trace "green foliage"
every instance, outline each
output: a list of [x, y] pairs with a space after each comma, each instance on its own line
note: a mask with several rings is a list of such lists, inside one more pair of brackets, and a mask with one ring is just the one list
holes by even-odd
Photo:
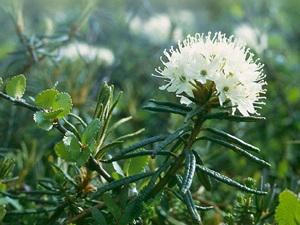
[[295, 225], [300, 224], [300, 213], [299, 215], [300, 209], [300, 203], [296, 195], [292, 192], [288, 190], [285, 190], [279, 194], [279, 204], [277, 208], [276, 209], [275, 218], [278, 224], [279, 225], [287, 225], [285, 224]]
[[[48, 2], [29, 0], [13, 5], [8, 1], [2, 4], [7, 13], [0, 13], [2, 27], [0, 53], [1, 87], [0, 122], [0, 173], [1, 177], [0, 194], [0, 221], [4, 224], [120, 224], [197, 224], [200, 216], [203, 224], [216, 225], [224, 222], [223, 214], [228, 213], [227, 221], [229, 225], [246, 224], [264, 225], [275, 224], [274, 215], [281, 211], [292, 214], [297, 207], [289, 207], [299, 203], [293, 194], [284, 191], [278, 202], [278, 193], [287, 188], [299, 194], [299, 127], [299, 34], [297, 26], [289, 22], [299, 20], [299, 0], [279, 1], [188, 1], [184, 3], [185, 15], [181, 15], [183, 5], [161, 1], [106, 1], [101, 4], [88, 4], [84, 1], [60, 1]], [[229, 35], [235, 33], [235, 27], [246, 22], [253, 27], [257, 36], [251, 40], [263, 40], [266, 34], [267, 49], [256, 48], [258, 56], [265, 65], [268, 85], [266, 103], [261, 112], [264, 117], [244, 117], [231, 115], [226, 106], [208, 111], [201, 106], [196, 107], [186, 106], [176, 102], [175, 96], [163, 95], [157, 88], [160, 84], [149, 76], [160, 62], [156, 54], [171, 45], [175, 46], [179, 33], [192, 34], [200, 30], [221, 30]], [[137, 20], [142, 24], [157, 13], [157, 8], [163, 16], [170, 17], [170, 33], [163, 42], [153, 43], [154, 38], [164, 35], [147, 36], [130, 31]], [[97, 47], [111, 49], [115, 58], [113, 64], [103, 64], [96, 60], [89, 61], [80, 48], [82, 43]], [[77, 51], [72, 58], [64, 56], [66, 48], [73, 43]], [[240, 182], [247, 176], [262, 180], [259, 189], [250, 181]], [[153, 100], [141, 110], [150, 97], [162, 100]], [[213, 205], [215, 210], [204, 211]], [[35, 11], [33, 18], [27, 12]], [[87, 55], [92, 56], [93, 50], [89, 50]], [[200, 133], [196, 135], [197, 123]], [[53, 18], [53, 13], [61, 16]]]
[[55, 145], [54, 149], [57, 155], [68, 162], [75, 162], [79, 167], [85, 164], [90, 156], [91, 151], [95, 148], [95, 143], [90, 146], [86, 147], [81, 146], [77, 138], [73, 133], [68, 131], [65, 135], [63, 139], [63, 141], [59, 142]]
[[15, 165], [15, 160], [11, 158], [5, 157], [0, 161], [0, 181], [7, 177], [8, 175], [14, 167]]
[[103, 215], [98, 209], [94, 208], [92, 208], [91, 213], [92, 213], [92, 217], [97, 224], [100, 224], [107, 225], [107, 223], [104, 216]]
[[21, 99], [25, 92], [26, 88], [26, 79], [24, 75], [22, 74], [15, 76], [8, 82], [7, 81], [6, 88], [6, 93], [11, 97], [17, 99]]
[[147, 156], [141, 156], [130, 159], [130, 160], [127, 173], [129, 176], [132, 175], [140, 173], [144, 170], [146, 165], [148, 164], [150, 159], [149, 156], [145, 155]]

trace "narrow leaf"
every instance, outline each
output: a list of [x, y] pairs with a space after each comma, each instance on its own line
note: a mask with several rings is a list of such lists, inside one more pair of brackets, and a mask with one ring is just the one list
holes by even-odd
[[70, 175], [59, 166], [53, 163], [51, 163], [51, 167], [52, 166], [62, 173], [66, 179], [76, 187], [77, 187], [77, 184]]
[[175, 140], [179, 138], [183, 135], [193, 129], [189, 126], [186, 126], [182, 128], [169, 135], [168, 138], [167, 138], [156, 147], [153, 154], [150, 156], [153, 158], [155, 158], [158, 152], [162, 150], [167, 146], [173, 142]]
[[153, 112], [160, 112], [171, 113], [178, 114], [184, 116], [186, 115], [186, 112], [181, 110], [168, 108], [163, 107], [151, 106], [146, 106], [142, 108]]
[[152, 102], [157, 105], [167, 106], [168, 107], [181, 110], [188, 111], [192, 110], [192, 108], [182, 104], [168, 101], [162, 101], [158, 100], [150, 99], [150, 102]]
[[165, 140], [169, 135], [159, 135], [161, 136], [156, 136], [149, 138], [145, 139], [134, 144], [129, 146], [129, 147], [123, 149], [120, 153], [116, 154], [113, 158], [123, 156], [121, 155], [125, 155], [125, 154], [140, 148], [146, 146], [146, 145], [156, 143], [156, 142]]
[[99, 119], [94, 119], [88, 124], [83, 133], [81, 139], [81, 141], [84, 146], [90, 143], [94, 138], [100, 126], [100, 122]]
[[230, 113], [229, 111], [221, 111], [223, 112], [218, 112], [210, 113], [206, 114], [203, 118], [206, 120], [217, 119], [221, 119], [231, 114]]
[[189, 119], [190, 119], [195, 116], [201, 114], [199, 113], [203, 112], [203, 108], [202, 107], [198, 107], [194, 109], [187, 113], [184, 119], [185, 124]]
[[252, 145], [247, 143], [240, 139], [232, 135], [220, 130], [213, 128], [208, 128], [204, 129], [212, 133], [220, 136], [228, 140], [239, 145], [247, 150], [258, 152], [260, 151], [260, 149]]
[[185, 195], [190, 188], [191, 184], [192, 184], [193, 178], [195, 172], [196, 160], [194, 155], [192, 151], [190, 150], [189, 150], [185, 151], [186, 158], [185, 161], [185, 168], [183, 178], [181, 191], [182, 195]]
[[[10, 97], [18, 99], [21, 99], [25, 92], [26, 88], [26, 79], [24, 75], [22, 74], [15, 76], [6, 84], [6, 92]], [[3, 82], [1, 78], [2, 84]]]
[[[114, 157], [107, 160], [101, 160], [101, 162], [106, 163], [111, 163], [111, 162], [120, 160], [132, 158], [137, 157], [148, 155], [150, 155], [155, 151], [153, 150], [141, 150], [143, 151], [134, 152], [126, 154], [122, 156], [117, 156], [119, 157], [114, 156]], [[158, 153], [156, 154], [160, 155], [171, 156], [177, 156], [172, 153], [173, 152], [162, 150]]]
[[210, 176], [215, 178], [215, 179], [227, 184], [231, 186], [235, 187], [244, 191], [247, 192], [259, 195], [265, 195], [268, 193], [266, 192], [260, 191], [249, 188], [246, 186], [239, 183], [234, 180], [233, 180], [228, 177], [210, 169], [200, 165], [196, 165], [196, 169], [199, 170], [200, 170], [206, 173]]
[[111, 126], [107, 132], [107, 134], [105, 135], [109, 135], [111, 133], [118, 127], [124, 123], [132, 119], [132, 116], [124, 118], [123, 118], [118, 121]]
[[207, 136], [200, 138], [202, 139], [208, 140], [210, 141], [218, 144], [228, 148], [238, 153], [255, 162], [261, 165], [270, 167], [271, 165], [267, 162], [255, 156], [244, 150], [239, 147], [229, 143], [222, 140], [210, 137], [205, 137]]
[[153, 175], [154, 172], [150, 171], [152, 172], [148, 172], [135, 175], [127, 177], [122, 178], [118, 180], [116, 180], [108, 184], [103, 187], [98, 189], [98, 191], [91, 196], [92, 199], [96, 198], [106, 192], [122, 186], [126, 183], [131, 183]]
[[226, 116], [223, 118], [221, 119], [225, 119], [230, 121], [241, 122], [255, 122], [263, 120], [266, 120], [266, 118], [264, 117], [246, 116], [242, 116], [228, 115], [230, 116]]
[[0, 76], [0, 86], [2, 86], [3, 82], [3, 80]]
[[95, 221], [97, 224], [106, 225], [107, 225], [107, 223], [104, 216], [103, 215], [98, 209], [93, 207], [93, 208], [91, 209], [92, 217]]
[[[201, 222], [201, 218], [197, 210], [193, 199], [191, 193], [189, 189], [185, 195], [183, 195], [183, 201], [187, 207], [188, 210], [193, 220], [194, 221], [198, 223], [200, 220]], [[182, 179], [178, 174], [176, 177], [177, 184], [180, 190], [181, 188], [182, 190], [183, 183]]]
[[[196, 170], [196, 173], [199, 180], [205, 188], [207, 191], [211, 191], [212, 189], [212, 183], [209, 176], [207, 174], [200, 170]], [[203, 160], [202, 159], [200, 155], [194, 150], [192, 150], [192, 151], [194, 155], [196, 160], [196, 164], [198, 164], [204, 166]]]
[[109, 194], [105, 193], [106, 194], [103, 194], [102, 198], [105, 204], [110, 212], [116, 220], [117, 222], [120, 218], [121, 216], [121, 211], [118, 205], [114, 200]]

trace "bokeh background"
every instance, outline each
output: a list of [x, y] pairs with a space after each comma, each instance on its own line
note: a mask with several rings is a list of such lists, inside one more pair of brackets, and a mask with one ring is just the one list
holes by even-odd
[[[162, 66], [160, 60], [163, 50], [177, 45], [177, 41], [183, 39], [189, 34], [215, 32], [221, 31], [229, 36], [233, 35], [244, 40], [264, 65], [264, 70], [268, 84], [265, 104], [259, 112], [267, 120], [256, 123], [233, 123], [220, 122], [217, 126], [260, 148], [259, 156], [272, 164], [271, 169], [263, 169], [234, 154], [214, 146], [201, 146], [206, 164], [240, 181], [249, 176], [253, 177], [259, 182], [261, 178], [272, 187], [276, 185], [277, 193], [286, 188], [299, 194], [300, 159], [300, 0], [294, 0], [172, 0], [168, 1], [152, 0], [99, 0], [92, 1], [76, 0], [30, 0], [18, 1], [0, 0], [1, 9], [0, 14], [0, 74], [4, 81], [17, 74], [24, 73], [28, 83], [27, 96], [34, 96], [43, 90], [57, 85], [58, 89], [71, 94], [74, 105], [74, 112], [78, 112], [83, 118], [88, 118], [95, 104], [98, 88], [104, 81], [114, 85], [116, 91], [124, 91], [122, 102], [115, 114], [116, 118], [133, 116], [133, 121], [118, 132], [132, 131], [145, 127], [144, 137], [165, 133], [181, 125], [182, 121], [178, 117], [165, 114], [154, 114], [142, 109], [151, 99], [178, 101], [172, 94], [157, 89], [163, 81], [154, 77], [156, 67]], [[20, 108], [12, 107], [10, 103], [0, 99], [0, 153], [13, 152], [18, 160], [16, 173], [23, 171], [17, 184], [21, 186], [33, 186], [36, 179], [44, 177], [49, 173], [46, 164], [50, 157], [55, 157], [52, 148], [59, 138], [57, 133], [47, 133], [39, 130], [32, 121], [32, 113]], [[234, 201], [235, 193], [228, 187], [216, 183], [214, 193], [205, 193], [205, 199], [213, 202], [223, 210]], [[32, 45], [39, 46], [36, 59], [26, 52], [17, 31], [19, 25]], [[211, 221], [221, 221], [222, 213], [211, 213], [207, 224], [219, 224]]]

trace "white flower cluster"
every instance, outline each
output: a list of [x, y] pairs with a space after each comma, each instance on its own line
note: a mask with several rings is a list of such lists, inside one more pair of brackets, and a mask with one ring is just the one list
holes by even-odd
[[221, 107], [226, 100], [230, 100], [234, 113], [236, 108], [245, 116], [256, 113], [257, 104], [263, 104], [260, 99], [265, 98], [259, 95], [266, 93], [262, 86], [267, 83], [263, 80], [265, 76], [262, 71], [263, 65], [258, 62], [253, 60], [253, 56], [241, 41], [232, 36], [228, 38], [223, 34], [219, 32], [212, 36], [210, 32], [206, 37], [204, 34], [197, 34], [194, 36], [189, 36], [182, 42], [178, 41], [178, 49], [172, 47], [169, 51], [165, 50], [164, 53], [167, 59], [166, 63], [161, 57], [164, 68], [159, 68], [155, 71], [159, 73], [158, 77], [166, 78], [167, 84], [159, 88], [175, 93], [181, 97], [181, 103], [188, 104], [192, 102], [181, 94], [186, 93], [193, 98], [193, 89], [196, 81], [205, 84], [209, 80], [214, 82], [215, 86], [215, 90], [214, 95], [218, 97]]
[[138, 17], [134, 17], [130, 22], [129, 27], [131, 32], [135, 34], [141, 35], [149, 39], [149, 40], [152, 44], [156, 44], [160, 45], [164, 43], [168, 40], [169, 40], [172, 26], [171, 21], [168, 15], [164, 14], [161, 14], [154, 16], [145, 21]]
[[85, 43], [79, 43], [81, 42], [77, 43], [72, 43], [61, 49], [62, 55], [64, 57], [68, 58], [72, 60], [76, 60], [80, 57], [82, 58], [88, 62], [92, 62], [96, 60], [99, 64], [107, 66], [111, 66], [114, 63], [115, 57], [113, 53], [110, 49], [106, 48], [99, 48], [89, 45]]
[[242, 24], [238, 26], [237, 26], [234, 31], [234, 36], [246, 42], [247, 46], [248, 46], [252, 49], [253, 49], [259, 54], [260, 54], [265, 50], [268, 48], [268, 38], [266, 33], [262, 31], [247, 24]]

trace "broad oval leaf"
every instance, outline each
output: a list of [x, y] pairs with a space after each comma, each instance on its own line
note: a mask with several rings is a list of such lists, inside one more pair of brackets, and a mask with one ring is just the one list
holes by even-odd
[[44, 113], [41, 111], [37, 111], [34, 115], [34, 120], [41, 129], [48, 131], [52, 129], [53, 125], [53, 123], [51, 119], [48, 119], [44, 117]]
[[42, 108], [47, 109], [52, 108], [53, 104], [56, 99], [57, 96], [59, 92], [57, 90], [51, 89], [49, 89], [44, 91], [39, 94], [38, 95], [35, 100], [34, 103], [38, 106]]
[[68, 131], [65, 135], [62, 142], [57, 143], [54, 148], [57, 155], [61, 158], [69, 162], [73, 162], [77, 164], [79, 167], [86, 163], [89, 157], [90, 157], [91, 149], [87, 147], [83, 149], [81, 147], [76, 137], [73, 133]]
[[285, 225], [289, 224], [290, 225], [295, 224], [300, 224], [300, 213], [299, 215], [300, 209], [300, 203], [297, 198], [297, 195], [292, 192], [288, 190], [285, 190], [279, 194], [279, 204], [275, 212], [275, 219], [278, 223], [278, 225]]
[[21, 99], [25, 92], [26, 88], [26, 79], [24, 75], [22, 74], [15, 76], [6, 84], [6, 92], [10, 97], [18, 99]]
[[44, 113], [44, 115], [43, 115], [45, 119], [53, 119], [57, 118], [58, 115], [62, 113], [60, 112], [63, 112], [63, 109], [59, 109], [51, 112]]
[[71, 111], [72, 107], [72, 101], [71, 96], [67, 93], [58, 93], [56, 96], [54, 101], [51, 107], [52, 107], [53, 110], [63, 109], [63, 110], [57, 117], [57, 118], [61, 118], [65, 116]]
[[77, 159], [74, 159], [74, 155], [70, 153], [69, 148], [68, 149], [66, 145], [65, 145], [63, 141], [61, 141], [57, 143], [54, 147], [54, 149], [57, 155], [58, 156], [63, 159], [69, 162], [73, 162]]

